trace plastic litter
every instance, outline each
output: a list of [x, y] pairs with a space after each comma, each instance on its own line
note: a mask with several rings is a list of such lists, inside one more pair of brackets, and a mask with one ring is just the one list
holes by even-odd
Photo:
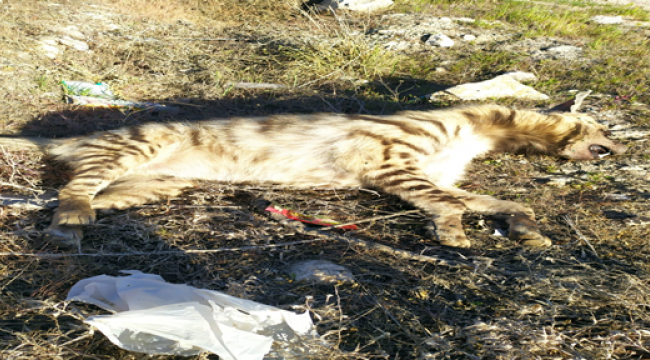
[[121, 109], [126, 109], [147, 110], [161, 112], [177, 113], [180, 110], [176, 107], [149, 102], [137, 102], [117, 99], [112, 92], [107, 84], [101, 83], [94, 84], [86, 82], [76, 81], [60, 81], [66, 92], [67, 103], [75, 105], [104, 108]]
[[[324, 226], [332, 226], [339, 225], [340, 222], [330, 219], [318, 216], [310, 215], [298, 212], [290, 209], [281, 208], [273, 205], [266, 208], [265, 210], [274, 213], [280, 214], [292, 220], [296, 220], [305, 223]], [[359, 228], [353, 224], [340, 227], [340, 228], [348, 230], [356, 230]]]
[[122, 271], [130, 276], [118, 277], [103, 275], [81, 280], [71, 288], [66, 301], [74, 300], [96, 305], [115, 314], [111, 315], [90, 316], [85, 322], [98, 329], [116, 345], [127, 350], [152, 354], [164, 354], [190, 356], [207, 351], [217, 354], [222, 360], [262, 360], [276, 342], [289, 347], [305, 338], [313, 339], [317, 338], [309, 313], [298, 314], [255, 302], [234, 297], [215, 291], [200, 289], [185, 285], [167, 283], [160, 276], [136, 271]]
[[98, 83], [94, 84], [86, 82], [76, 81], [61, 81], [61, 83], [64, 87], [68, 95], [89, 96], [97, 98], [110, 99], [115, 99], [114, 95], [107, 84], [103, 83]]

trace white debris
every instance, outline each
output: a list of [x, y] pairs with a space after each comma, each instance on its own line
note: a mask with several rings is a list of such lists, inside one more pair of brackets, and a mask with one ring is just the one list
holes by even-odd
[[613, 16], [599, 15], [592, 17], [591, 20], [596, 23], [605, 25], [618, 24], [622, 24], [624, 20], [623, 20], [622, 16]]
[[531, 82], [536, 82], [537, 78], [535, 74], [527, 72], [519, 71], [511, 71], [513, 72], [508, 72], [503, 75], [507, 75], [511, 77], [517, 81], [524, 83]]
[[84, 52], [89, 50], [89, 47], [87, 43], [83, 41], [73, 39], [69, 36], [65, 36], [58, 39], [57, 39], [59, 43], [79, 51], [84, 51]]
[[461, 36], [461, 39], [465, 41], [472, 41], [476, 40], [476, 36], [470, 34], [466, 34]]
[[341, 266], [325, 260], [310, 260], [294, 264], [289, 270], [289, 272], [295, 281], [304, 281], [328, 284], [338, 283], [339, 282], [352, 283], [356, 281], [350, 270], [345, 267]]
[[530, 100], [546, 100], [550, 98], [546, 95], [539, 92], [531, 87], [522, 84], [508, 75], [501, 75], [492, 79], [481, 82], [462, 84], [431, 95], [430, 99], [448, 98], [450, 97], [462, 100], [483, 100], [493, 98], [514, 98]]
[[123, 349], [151, 354], [167, 354], [189, 356], [207, 351], [217, 354], [222, 360], [261, 360], [271, 349], [272, 345], [293, 347], [299, 339], [315, 338], [316, 334], [308, 312], [298, 314], [263, 304], [230, 296], [220, 292], [195, 288], [187, 285], [166, 283], [160, 276], [133, 271], [121, 271], [131, 275], [120, 277], [102, 275], [82, 280], [72, 287], [66, 301], [76, 300], [96, 305], [114, 314], [108, 315], [90, 316], [85, 322], [100, 330], [112, 342]]
[[432, 45], [440, 47], [451, 47], [454, 45], [454, 41], [452, 39], [447, 36], [443, 34], [434, 34], [430, 36], [429, 36], [425, 43], [429, 45]]
[[507, 236], [508, 232], [508, 230], [500, 229], [495, 229], [493, 234], [491, 235], [494, 236], [499, 237], [503, 237]]
[[316, 5], [316, 10], [341, 9], [356, 11], [365, 11], [369, 12], [379, 10], [391, 6], [394, 2], [391, 0], [326, 0]]

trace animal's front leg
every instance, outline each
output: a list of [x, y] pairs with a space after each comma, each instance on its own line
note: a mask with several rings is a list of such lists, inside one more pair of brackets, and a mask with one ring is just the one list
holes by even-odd
[[551, 240], [541, 234], [535, 220], [535, 215], [532, 209], [515, 202], [496, 199], [490, 196], [473, 194], [457, 188], [445, 188], [444, 190], [451, 194], [464, 203], [469, 209], [478, 213], [493, 215], [508, 215], [507, 221], [509, 225], [509, 230], [508, 237], [513, 240], [520, 241], [523, 245], [534, 246], [548, 246], [552, 245]]
[[380, 172], [370, 179], [370, 184], [381, 188], [386, 192], [397, 195], [403, 199], [424, 210], [432, 215], [432, 221], [428, 228], [429, 232], [436, 237], [442, 245], [457, 247], [469, 247], [470, 243], [462, 227], [462, 216], [466, 208], [462, 202], [444, 191], [440, 190], [436, 185], [426, 178], [424, 174], [411, 172], [406, 170], [395, 170], [397, 171]]

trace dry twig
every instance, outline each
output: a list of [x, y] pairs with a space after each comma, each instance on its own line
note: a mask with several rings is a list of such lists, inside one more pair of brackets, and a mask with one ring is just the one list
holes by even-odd
[[581, 232], [576, 226], [575, 224], [568, 215], [563, 215], [563, 218], [571, 228], [575, 231], [578, 236], [591, 250], [597, 259], [601, 260], [598, 254], [595, 249], [589, 241]]
[[38, 253], [16, 252], [0, 252], [0, 256], [23, 256], [30, 257], [53, 258], [76, 257], [97, 257], [120, 256], [140, 256], [163, 255], [207, 254], [225, 252], [232, 252], [254, 250], [273, 248], [277, 248], [285, 246], [290, 246], [320, 241], [323, 239], [313, 239], [309, 240], [303, 240], [284, 243], [249, 246], [230, 248], [209, 249], [197, 250], [174, 250], [164, 251], [142, 252], [107, 253], [61, 253], [57, 254], [51, 253]]
[[379, 216], [374, 217], [346, 223], [330, 226], [323, 229], [324, 231], [327, 230], [345, 227], [346, 226], [355, 225], [363, 223], [372, 222], [379, 220], [382, 220], [402, 216], [408, 214], [422, 212], [419, 210], [411, 210], [398, 213], [394, 213], [389, 215]]

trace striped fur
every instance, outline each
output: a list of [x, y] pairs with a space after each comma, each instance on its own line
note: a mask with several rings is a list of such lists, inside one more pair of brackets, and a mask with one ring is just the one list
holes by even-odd
[[56, 238], [69, 239], [79, 234], [78, 227], [95, 221], [94, 209], [130, 207], [176, 195], [194, 184], [193, 180], [212, 180], [230, 183], [252, 182], [280, 184], [299, 187], [320, 186], [355, 186], [374, 187], [399, 196], [432, 214], [431, 232], [441, 244], [465, 247], [470, 245], [461, 226], [462, 215], [467, 209], [483, 213], [510, 215], [510, 237], [529, 245], [549, 245], [550, 241], [536, 230], [533, 211], [520, 204], [465, 192], [453, 186], [463, 176], [466, 166], [474, 157], [491, 152], [519, 152], [549, 154], [574, 159], [596, 159], [590, 145], [599, 145], [616, 154], [624, 152], [625, 147], [606, 138], [605, 129], [588, 116], [572, 114], [540, 114], [536, 112], [513, 110], [497, 106], [485, 105], [424, 112], [404, 112], [389, 116], [324, 114], [312, 115], [283, 115], [255, 118], [236, 118], [195, 123], [150, 124], [96, 134], [92, 136], [53, 142], [41, 148], [56, 159], [67, 163], [73, 170], [73, 178], [59, 193], [60, 204], [48, 232]]

